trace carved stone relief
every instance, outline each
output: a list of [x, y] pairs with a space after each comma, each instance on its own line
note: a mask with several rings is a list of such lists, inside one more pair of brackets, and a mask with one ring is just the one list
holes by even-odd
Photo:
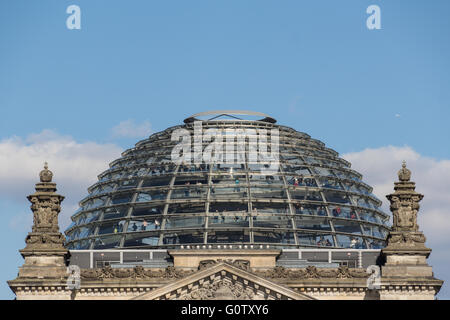
[[180, 296], [176, 299], [183, 300], [248, 300], [252, 300], [254, 296], [253, 290], [249, 288], [244, 288], [244, 286], [239, 284], [234, 284], [229, 281], [225, 279], [223, 279], [212, 283], [206, 282], [203, 283], [200, 288], [187, 293]]
[[279, 278], [302, 279], [309, 279], [332, 278], [367, 278], [368, 276], [365, 269], [359, 268], [349, 268], [345, 266], [339, 267], [338, 269], [322, 268], [318, 268], [314, 266], [308, 266], [307, 268], [301, 269], [289, 269], [282, 267], [275, 267], [274, 269], [263, 272], [255, 272], [258, 274], [265, 277], [270, 278]]
[[90, 280], [97, 279], [127, 278], [138, 279], [163, 278], [172, 278], [176, 279], [184, 277], [192, 273], [192, 271], [184, 271], [178, 270], [171, 266], [164, 269], [148, 269], [141, 266], [137, 266], [133, 268], [113, 268], [110, 266], [105, 266], [107, 267], [92, 269], [81, 269], [81, 278]]
[[235, 259], [219, 259], [215, 260], [211, 259], [212, 260], [204, 260], [200, 261], [199, 265], [198, 270], [202, 270], [210, 267], [219, 263], [226, 263], [234, 266], [244, 270], [249, 271], [251, 270], [250, 266], [250, 262], [249, 260]]

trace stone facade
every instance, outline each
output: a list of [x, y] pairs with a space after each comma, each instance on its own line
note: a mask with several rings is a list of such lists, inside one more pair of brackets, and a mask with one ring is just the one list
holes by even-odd
[[34, 217], [33, 227], [26, 239], [26, 247], [20, 251], [25, 260], [24, 265], [19, 268], [18, 278], [7, 282], [18, 299], [70, 299], [75, 300], [118, 299], [155, 300], [177, 299], [182, 300], [212, 300], [216, 299], [269, 300], [275, 299], [296, 300], [376, 300], [399, 299], [433, 299], [444, 282], [433, 277], [432, 267], [426, 263], [431, 250], [425, 246], [425, 237], [417, 225], [418, 202], [424, 197], [415, 191], [415, 183], [410, 181], [411, 173], [404, 164], [399, 173], [399, 182], [395, 182], [394, 193], [388, 196], [393, 214], [393, 226], [388, 238], [388, 246], [381, 251], [386, 261], [381, 267], [381, 277], [376, 277], [378, 269], [349, 268], [342, 266], [338, 268], [320, 268], [313, 266], [302, 268], [287, 268], [276, 266], [276, 260], [282, 251], [270, 249], [190, 249], [172, 250], [168, 253], [173, 259], [173, 265], [166, 268], [146, 268], [140, 265], [129, 268], [113, 268], [109, 266], [103, 268], [81, 269], [79, 276], [79, 286], [72, 286], [73, 270], [67, 268], [68, 250], [63, 247], [64, 236], [60, 233], [57, 220], [61, 202], [64, 198], [56, 193], [56, 185], [51, 182], [52, 174], [46, 166], [40, 175], [40, 183], [36, 184], [36, 192], [28, 197]]

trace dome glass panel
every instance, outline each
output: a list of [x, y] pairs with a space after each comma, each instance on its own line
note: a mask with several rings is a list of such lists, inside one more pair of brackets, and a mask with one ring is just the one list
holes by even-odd
[[[89, 188], [89, 195], [80, 202], [80, 207], [72, 217], [72, 223], [65, 232], [67, 236], [66, 246], [70, 249], [152, 248], [175, 248], [183, 245], [212, 244], [252, 244], [283, 248], [327, 247], [332, 248], [382, 248], [385, 244], [385, 238], [389, 229], [388, 216], [380, 210], [381, 201], [372, 194], [372, 188], [363, 182], [361, 174], [351, 169], [350, 164], [323, 143], [291, 128], [275, 124], [275, 120], [268, 116], [260, 120], [245, 120], [240, 116], [202, 120], [200, 128], [194, 116], [185, 120], [185, 124], [169, 128], [137, 143], [134, 147], [123, 152], [122, 157], [112, 162], [109, 169], [99, 175], [99, 181]], [[188, 151], [193, 155], [200, 149], [204, 160], [207, 151], [213, 160], [207, 162], [193, 156], [191, 163], [173, 161], [173, 154], [181, 140], [172, 138], [178, 129], [190, 134]], [[251, 152], [256, 150], [258, 154], [270, 158], [275, 138], [273, 129], [278, 131], [278, 165], [273, 169], [272, 164], [253, 157]], [[197, 145], [193, 136], [200, 132], [204, 140]], [[216, 158], [216, 148], [225, 153]], [[228, 158], [227, 150], [233, 150], [232, 158]], [[219, 141], [218, 137], [223, 137], [223, 143], [211, 143]], [[215, 137], [207, 136], [214, 129]]]

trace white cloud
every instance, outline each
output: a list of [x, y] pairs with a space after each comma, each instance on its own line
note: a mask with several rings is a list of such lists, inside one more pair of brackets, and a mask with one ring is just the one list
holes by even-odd
[[363, 180], [374, 188], [374, 194], [383, 201], [383, 208], [388, 211], [388, 202], [385, 196], [393, 192], [394, 181], [398, 181], [397, 173], [401, 167], [402, 161], [405, 160], [408, 168], [412, 171], [412, 180], [416, 182], [416, 191], [425, 195], [421, 203], [421, 207], [419, 212], [418, 221], [420, 229], [424, 232], [427, 238], [427, 244], [430, 246], [434, 245], [450, 244], [450, 218], [450, 160], [438, 160], [421, 155], [410, 147], [406, 146], [402, 147], [388, 146], [375, 149], [366, 149], [360, 152], [349, 153], [341, 156], [352, 163], [352, 168], [364, 175]]
[[[97, 175], [107, 169], [109, 162], [119, 157], [122, 149], [114, 144], [100, 144], [93, 142], [79, 143], [69, 136], [62, 136], [50, 130], [45, 130], [40, 133], [30, 135], [25, 139], [14, 137], [0, 140], [0, 197], [24, 206], [23, 212], [29, 212], [26, 196], [34, 192], [34, 185], [39, 180], [38, 175], [46, 160], [49, 164], [49, 168], [54, 174], [54, 180], [57, 184], [58, 192], [66, 197], [63, 203], [63, 210], [60, 220], [60, 226], [65, 227], [69, 222], [69, 218], [77, 208], [78, 201], [87, 194], [87, 188], [97, 180]], [[13, 227], [24, 218], [17, 214], [10, 222], [10, 226]]]
[[150, 135], [151, 131], [151, 125], [149, 121], [145, 121], [140, 124], [135, 123], [135, 121], [130, 119], [125, 121], [120, 122], [117, 126], [113, 127], [112, 130], [113, 136], [117, 137], [138, 138], [146, 137]]

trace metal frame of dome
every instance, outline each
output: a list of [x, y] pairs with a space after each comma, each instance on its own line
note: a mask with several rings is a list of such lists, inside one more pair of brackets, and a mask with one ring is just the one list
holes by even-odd
[[183, 123], [190, 123], [196, 121], [203, 121], [197, 118], [200, 117], [214, 115], [216, 116], [205, 121], [212, 121], [217, 119], [220, 117], [225, 116], [230, 118], [233, 120], [247, 121], [249, 120], [239, 118], [234, 115], [258, 116], [264, 117], [261, 119], [255, 121], [267, 122], [272, 123], [276, 123], [276, 119], [273, 118], [266, 114], [259, 112], [240, 110], [218, 110], [216, 111], [208, 111], [195, 114], [185, 119]]
[[[176, 143], [169, 138], [174, 129], [183, 128], [193, 132], [195, 117], [213, 114], [208, 112], [191, 116], [185, 125], [171, 127], [137, 143], [135, 147], [122, 152], [122, 157], [112, 162], [109, 169], [99, 175], [99, 181], [89, 188], [89, 195], [80, 202], [80, 208], [72, 217], [73, 222], [66, 231], [67, 240], [66, 245], [69, 249], [148, 248], [175, 248], [184, 245], [211, 244], [260, 244], [283, 248], [325, 247], [330, 248], [382, 248], [389, 228], [388, 216], [379, 209], [381, 202], [372, 193], [372, 188], [361, 181], [362, 175], [351, 169], [348, 162], [338, 157], [338, 152], [325, 147], [324, 143], [294, 129], [269, 122], [236, 119], [223, 121], [215, 119], [204, 122], [203, 130], [212, 127], [223, 129], [236, 128], [279, 128], [280, 169], [276, 174], [270, 176], [258, 174], [258, 163], [248, 162], [233, 165], [219, 164], [183, 165], [170, 162], [170, 152]], [[224, 114], [219, 110], [215, 114]]]

